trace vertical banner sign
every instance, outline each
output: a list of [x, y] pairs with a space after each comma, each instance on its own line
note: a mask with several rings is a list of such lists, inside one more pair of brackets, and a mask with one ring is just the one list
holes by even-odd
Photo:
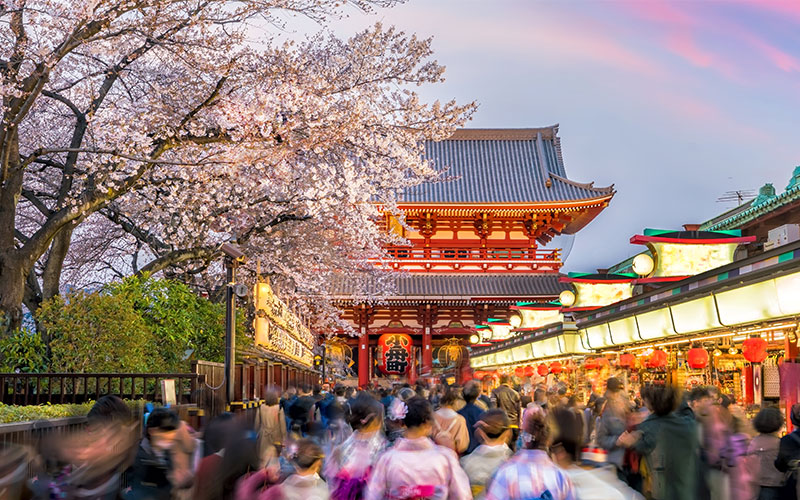
[[405, 375], [411, 365], [411, 352], [412, 340], [410, 336], [406, 334], [395, 334], [383, 334], [378, 340], [377, 355], [378, 367], [383, 374], [390, 375]]

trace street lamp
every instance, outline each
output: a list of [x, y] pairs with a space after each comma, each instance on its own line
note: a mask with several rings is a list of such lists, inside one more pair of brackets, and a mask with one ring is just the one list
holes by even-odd
[[229, 405], [234, 398], [235, 390], [234, 385], [235, 377], [234, 373], [235, 361], [235, 301], [236, 295], [234, 291], [236, 277], [235, 273], [237, 266], [245, 261], [245, 254], [237, 247], [229, 243], [225, 243], [219, 248], [225, 255], [226, 281], [226, 293], [225, 298], [226, 302], [225, 357], [226, 397], [226, 401]]

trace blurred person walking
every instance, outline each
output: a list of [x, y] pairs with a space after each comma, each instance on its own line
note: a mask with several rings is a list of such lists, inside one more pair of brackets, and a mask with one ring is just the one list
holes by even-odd
[[479, 381], [471, 380], [463, 388], [463, 395], [466, 405], [457, 413], [464, 418], [469, 438], [469, 443], [465, 453], [472, 453], [480, 444], [475, 433], [475, 425], [480, 419], [482, 415], [487, 409], [477, 405], [481, 389]]
[[465, 418], [456, 411], [455, 406], [459, 399], [458, 394], [459, 392], [457, 388], [451, 386], [446, 392], [442, 398], [440, 407], [434, 414], [434, 441], [438, 444], [451, 448], [458, 454], [462, 454], [467, 450], [470, 440]]
[[469, 479], [472, 493], [476, 499], [482, 499], [487, 482], [496, 471], [513, 453], [507, 445], [512, 435], [507, 414], [502, 409], [492, 409], [482, 414], [475, 426], [476, 440], [482, 443], [475, 450], [461, 458], [460, 462]]
[[777, 434], [784, 425], [783, 415], [779, 409], [774, 407], [767, 407], [760, 410], [753, 421], [753, 426], [759, 434], [752, 439], [748, 447], [746, 464], [754, 470], [753, 492], [751, 500], [779, 500], [785, 474], [776, 468], [775, 464], [778, 454], [780, 439]]
[[795, 498], [800, 499], [800, 482], [798, 478], [800, 466], [800, 403], [791, 406], [790, 419], [794, 427], [793, 431], [780, 438], [778, 453], [775, 463], [776, 470], [786, 473], [786, 480], [781, 492], [781, 499], [790, 499]]
[[547, 452], [550, 442], [550, 426], [543, 411], [535, 407], [528, 410], [525, 415], [522, 437], [523, 447], [506, 463], [497, 470], [487, 486], [485, 498], [489, 500], [529, 500], [536, 499], [573, 500], [577, 499], [573, 486], [566, 473], [553, 463]]
[[404, 406], [399, 413], [405, 413], [404, 422], [406, 429], [405, 437], [398, 440], [393, 447], [379, 458], [368, 484], [365, 496], [366, 500], [408, 500], [421, 498], [433, 500], [468, 500], [472, 498], [469, 480], [459, 464], [456, 454], [450, 449], [435, 444], [429, 437], [433, 429], [433, 411], [430, 403], [426, 399], [416, 396], [404, 403], [397, 401]]
[[328, 479], [332, 500], [362, 500], [371, 471], [379, 456], [385, 451], [387, 444], [382, 432], [383, 422], [383, 404], [366, 394], [362, 394], [357, 397], [351, 406], [350, 423], [355, 432], [342, 444], [334, 448], [323, 467], [324, 475]]
[[512, 450], [516, 450], [516, 443], [519, 436], [519, 430], [521, 415], [521, 400], [519, 395], [510, 385], [510, 376], [503, 374], [500, 378], [500, 386], [493, 391], [491, 400], [493, 407], [499, 408], [505, 411], [508, 417], [512, 431], [512, 439], [510, 445]]

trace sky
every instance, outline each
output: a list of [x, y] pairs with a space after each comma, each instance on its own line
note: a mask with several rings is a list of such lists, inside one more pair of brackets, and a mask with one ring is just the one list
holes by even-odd
[[564, 270], [582, 272], [606, 268], [640, 251], [628, 238], [646, 228], [676, 229], [687, 223], [700, 223], [736, 205], [717, 202], [726, 191], [755, 190], [769, 181], [780, 191], [784, 190], [800, 157], [800, 0], [588, 1], [560, 0], [410, 0], [403, 5], [366, 14], [349, 7], [348, 18], [332, 22], [331, 29], [345, 37], [378, 21], [424, 37], [432, 36], [436, 60], [447, 67], [445, 84], [420, 88], [420, 95], [429, 100], [476, 101], [480, 107], [468, 127], [515, 128], [559, 124], [566, 169], [570, 179], [602, 186], [613, 184], [618, 192], [607, 210], [576, 236]]

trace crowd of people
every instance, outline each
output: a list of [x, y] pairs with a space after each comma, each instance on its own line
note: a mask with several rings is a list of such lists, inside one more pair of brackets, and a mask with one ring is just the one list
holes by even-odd
[[[85, 430], [43, 440], [35, 450], [9, 445], [0, 448], [0, 500], [22, 498], [48, 499], [225, 500], [423, 500], [509, 499], [520, 500], [710, 499], [714, 500], [797, 499], [797, 470], [800, 457], [800, 431], [786, 432], [781, 410], [764, 405], [752, 420], [713, 387], [700, 387], [686, 393], [666, 384], [647, 384], [634, 394], [621, 379], [609, 378], [602, 394], [587, 389], [582, 402], [565, 383], [537, 384], [504, 376], [495, 388], [474, 379], [461, 386], [406, 384], [358, 390], [344, 385], [291, 388], [282, 395], [270, 390], [254, 417], [224, 413], [211, 419], [202, 431], [193, 429], [168, 408], [152, 409], [141, 423], [133, 418], [125, 402], [113, 396], [102, 397], [90, 412]], [[791, 424], [800, 428], [800, 404], [791, 408]]]

